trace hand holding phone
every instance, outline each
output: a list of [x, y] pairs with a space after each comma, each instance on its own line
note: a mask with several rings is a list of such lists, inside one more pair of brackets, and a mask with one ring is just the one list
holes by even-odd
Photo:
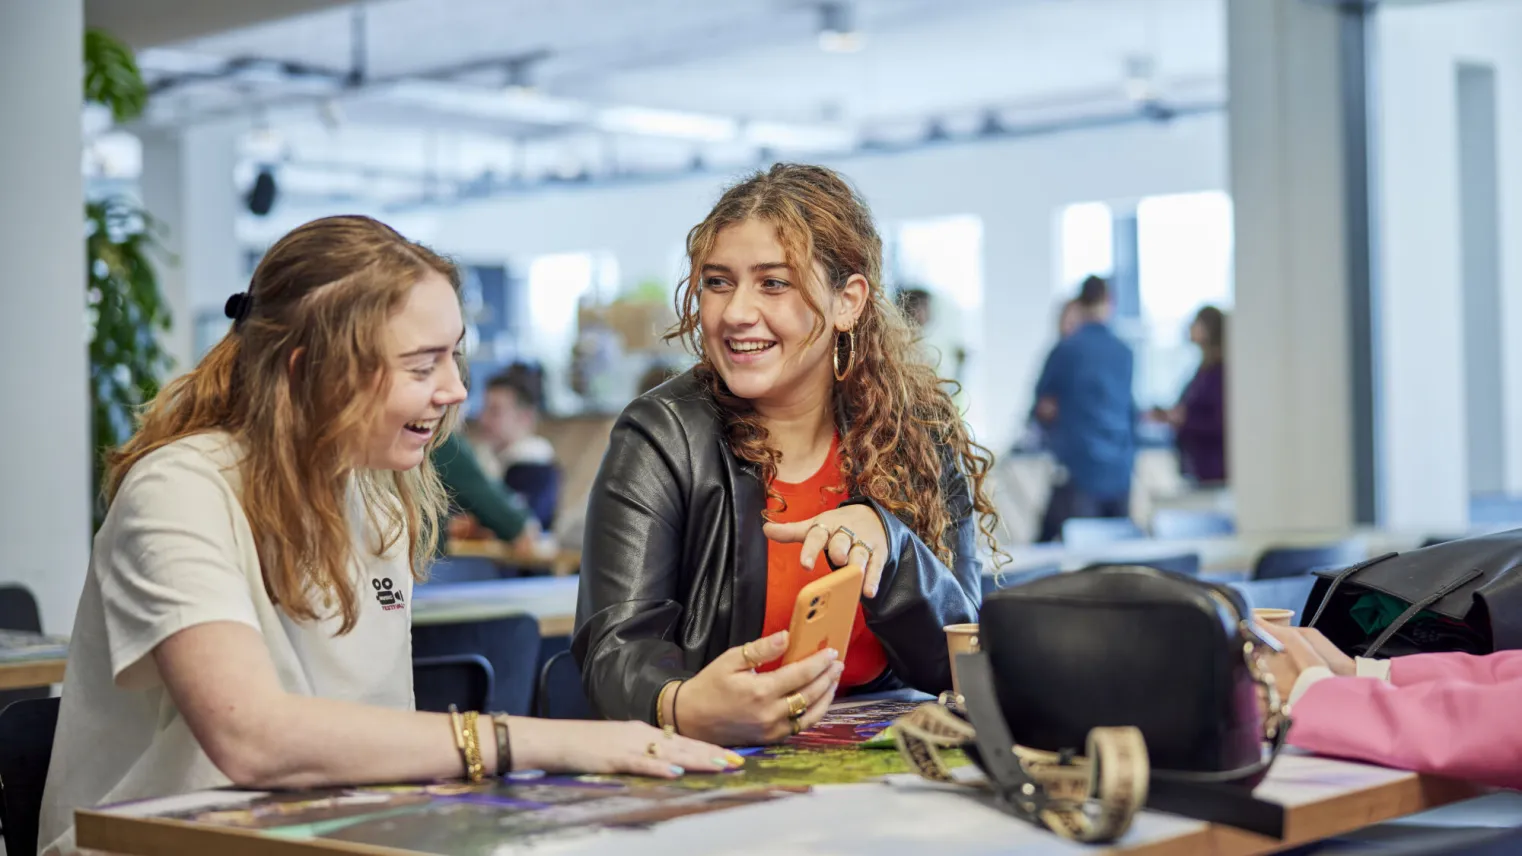
[[839, 662], [844, 662], [862, 591], [864, 571], [858, 564], [848, 564], [805, 585], [798, 593], [790, 623], [788, 645], [782, 659], [783, 666], [798, 661], [826, 648], [838, 650]]

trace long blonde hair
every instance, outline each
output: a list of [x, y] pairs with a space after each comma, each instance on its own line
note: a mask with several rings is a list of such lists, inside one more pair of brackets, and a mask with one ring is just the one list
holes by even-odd
[[[295, 229], [270, 247], [252, 277], [247, 315], [188, 373], [167, 385], [144, 409], [137, 434], [107, 456], [106, 501], [112, 501], [131, 468], [146, 455], [179, 439], [209, 431], [226, 431], [241, 443], [241, 501], [255, 540], [266, 588], [271, 600], [293, 618], [314, 620], [335, 601], [343, 618], [339, 634], [350, 632], [358, 618], [359, 601], [350, 570], [354, 543], [347, 502], [350, 486], [359, 491], [368, 517], [381, 535], [377, 556], [407, 537], [411, 569], [420, 578], [435, 550], [448, 500], [428, 454], [416, 469], [402, 472], [357, 469], [367, 429], [381, 410], [390, 381], [385, 343], [386, 322], [401, 308], [412, 286], [431, 272], [445, 276], [459, 293], [459, 275], [451, 263], [372, 218], [342, 215], [316, 220]], [[432, 452], [454, 423], [456, 408], [451, 408], [427, 451]]]
[[[870, 296], [854, 327], [854, 365], [835, 389], [842, 469], [849, 492], [871, 498], [899, 517], [949, 565], [954, 559], [952, 540], [953, 512], [976, 512], [983, 535], [996, 554], [997, 514], [985, 491], [985, 479], [993, 461], [990, 453], [972, 440], [946, 386], [920, 355], [915, 333], [899, 307], [886, 297], [882, 283], [882, 246], [867, 205], [837, 173], [816, 165], [778, 164], [727, 189], [708, 217], [689, 232], [686, 248], [689, 268], [676, 297], [679, 322], [667, 338], [683, 338], [700, 361], [696, 371], [713, 392], [726, 425], [727, 438], [733, 454], [757, 467], [771, 499], [782, 501], [773, 486], [781, 453], [768, 445], [768, 432], [749, 402], [730, 393], [703, 348], [699, 317], [702, 270], [723, 228], [754, 219], [774, 226], [790, 268], [804, 277], [817, 261], [825, 271], [824, 287], [839, 291], [854, 273], [867, 280]], [[942, 489], [943, 450], [951, 451], [951, 462], [969, 478], [971, 497], [946, 497]], [[812, 288], [799, 291], [816, 316], [813, 335], [823, 335], [829, 326]], [[838, 336], [835, 346], [842, 367], [853, 360], [845, 350], [851, 340]]]

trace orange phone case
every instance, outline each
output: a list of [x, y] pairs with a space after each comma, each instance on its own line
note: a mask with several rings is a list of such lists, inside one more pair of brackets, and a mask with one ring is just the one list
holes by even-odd
[[864, 582], [864, 570], [855, 564], [849, 564], [804, 586], [797, 597], [789, 628], [789, 643], [782, 660], [782, 666], [798, 661], [826, 648], [834, 648], [839, 654], [839, 660], [844, 661]]

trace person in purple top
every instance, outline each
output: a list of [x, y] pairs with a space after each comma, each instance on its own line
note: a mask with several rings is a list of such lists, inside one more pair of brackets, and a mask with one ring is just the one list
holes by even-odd
[[1204, 306], [1198, 313], [1190, 328], [1190, 339], [1201, 349], [1202, 357], [1198, 370], [1185, 389], [1177, 405], [1169, 410], [1155, 409], [1152, 417], [1171, 425], [1175, 430], [1182, 474], [1202, 484], [1219, 484], [1226, 481], [1225, 371], [1223, 358], [1226, 322], [1225, 313], [1213, 306]]

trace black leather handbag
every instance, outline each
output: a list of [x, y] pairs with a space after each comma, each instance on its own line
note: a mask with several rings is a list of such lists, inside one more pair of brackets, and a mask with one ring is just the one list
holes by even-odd
[[1250, 797], [1280, 750], [1290, 720], [1260, 656], [1278, 645], [1255, 632], [1246, 603], [1235, 590], [1178, 574], [1132, 566], [1105, 566], [1047, 577], [989, 594], [980, 613], [980, 653], [960, 655], [956, 663], [963, 696], [920, 707], [894, 726], [900, 748], [916, 770], [932, 779], [953, 780], [937, 750], [960, 746], [982, 767], [1001, 807], [1076, 841], [1105, 841], [1120, 836], [1141, 806], [1231, 825], [1274, 837], [1282, 837], [1283, 808]]
[[1345, 569], [1319, 571], [1305, 610], [1312, 617], [1306, 626], [1315, 626], [1334, 644], [1351, 654], [1367, 657], [1450, 651], [1485, 654], [1500, 650], [1522, 649], [1522, 573], [1522, 529], [1447, 542], [1401, 554], [1386, 554]]

